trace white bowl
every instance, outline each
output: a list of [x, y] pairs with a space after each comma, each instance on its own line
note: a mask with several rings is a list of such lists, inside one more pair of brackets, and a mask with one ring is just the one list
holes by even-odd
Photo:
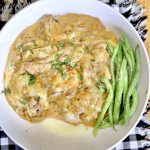
[[12, 109], [7, 102], [2, 94], [0, 96], [0, 125], [12, 140], [25, 149], [36, 150], [78, 150], [96, 150], [100, 149], [103, 150], [114, 147], [119, 142], [123, 140], [131, 131], [135, 127], [139, 120], [145, 108], [147, 102], [149, 90], [149, 80], [150, 75], [148, 62], [149, 62], [147, 53], [144, 45], [137, 33], [130, 23], [122, 16], [114, 10], [108, 6], [102, 3], [95, 0], [42, 0], [34, 3], [22, 10], [17, 14], [5, 25], [1, 31], [0, 36], [0, 50], [1, 54], [0, 61], [0, 89], [3, 89], [3, 74], [10, 46], [20, 32], [27, 27], [32, 24], [36, 22], [42, 15], [47, 14], [51, 14], [56, 15], [73, 12], [87, 14], [100, 18], [106, 26], [107, 26], [119, 36], [122, 31], [126, 32], [129, 37], [131, 41], [133, 46], [139, 44], [141, 52], [142, 64], [142, 69], [140, 82], [138, 87], [139, 99], [139, 104], [136, 112], [130, 121], [128, 125], [122, 126], [117, 127], [117, 131], [113, 130], [112, 128], [108, 129], [100, 130], [99, 134], [95, 139], [91, 133], [74, 136], [69, 135], [65, 136], [61, 136], [50, 131], [39, 123], [37, 124], [32, 124], [27, 122], [19, 117]]

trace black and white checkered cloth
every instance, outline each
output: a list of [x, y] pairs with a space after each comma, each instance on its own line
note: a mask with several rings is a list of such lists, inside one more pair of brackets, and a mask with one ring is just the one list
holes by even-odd
[[[142, 5], [137, 3], [136, 0], [98, 0], [106, 3], [115, 9], [123, 15], [130, 21], [137, 31], [141, 37], [143, 41], [146, 39], [146, 35], [147, 31], [146, 28], [145, 21], [147, 18], [144, 14], [145, 10], [142, 6]], [[132, 132], [124, 141], [117, 145], [118, 146], [112, 150], [150, 150], [150, 123], [146, 118], [146, 113], [150, 108], [147, 108], [147, 109], [143, 115], [143, 116], [137, 126]], [[37, 0], [0, 0], [0, 30], [2, 27], [14, 14], [27, 5]], [[0, 150], [24, 150], [17, 145], [6, 135], [4, 131], [0, 128]]]

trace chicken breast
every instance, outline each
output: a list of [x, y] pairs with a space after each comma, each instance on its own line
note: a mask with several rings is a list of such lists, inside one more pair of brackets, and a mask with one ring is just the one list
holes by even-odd
[[34, 122], [42, 120], [47, 117], [51, 117], [59, 119], [74, 125], [83, 124], [91, 126], [94, 126], [96, 121], [105, 101], [107, 94], [107, 92], [103, 86], [99, 81], [99, 76], [105, 76], [109, 79], [111, 79], [109, 68], [110, 58], [106, 48], [108, 40], [117, 43], [117, 38], [112, 32], [108, 31], [99, 19], [94, 17], [82, 14], [67, 14], [59, 16], [45, 15], [37, 22], [26, 29], [20, 34], [12, 45], [9, 54], [4, 76], [5, 88], [9, 91], [6, 95], [7, 100], [19, 116], [31, 122]]

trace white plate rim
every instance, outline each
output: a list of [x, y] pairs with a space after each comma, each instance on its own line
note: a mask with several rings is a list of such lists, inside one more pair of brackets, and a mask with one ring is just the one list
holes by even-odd
[[[115, 147], [127, 137], [132, 131], [136, 126], [140, 120], [144, 112], [147, 105], [148, 100], [150, 93], [150, 65], [149, 60], [148, 53], [144, 44], [144, 43], [140, 37], [138, 33], [133, 26], [126, 18], [111, 7], [104, 3], [100, 1], [96, 0], [87, 0], [90, 1], [94, 3], [97, 3], [98, 6], [100, 2], [101, 4], [99, 5], [102, 5], [106, 7], [115, 13], [124, 20], [126, 20], [127, 23], [132, 29], [139, 39], [144, 50], [145, 55], [146, 57], [146, 61], [148, 65], [148, 72], [149, 76], [148, 81], [149, 79], [148, 88], [147, 94], [144, 106], [142, 111], [139, 116], [137, 120], [129, 131], [130, 132], [128, 132], [115, 144], [111, 147], [108, 149], [110, 150]], [[37, 3], [43, 3], [45, 1], [49, 1], [47, 0], [39, 0], [41, 1], [37, 1], [32, 3], [21, 10], [17, 13], [11, 18], [10, 19], [3, 27], [0, 31], [0, 37], [1, 39], [1, 35], [5, 29], [10, 23], [11, 25], [12, 20], [14, 20], [15, 19], [17, 15], [19, 15], [23, 12], [30, 8], [31, 7], [37, 7], [35, 6], [39, 4]], [[18, 145], [22, 148], [25, 149], [27, 149], [24, 145], [18, 142], [13, 136], [8, 133], [7, 129], [3, 126], [1, 126], [5, 133]]]

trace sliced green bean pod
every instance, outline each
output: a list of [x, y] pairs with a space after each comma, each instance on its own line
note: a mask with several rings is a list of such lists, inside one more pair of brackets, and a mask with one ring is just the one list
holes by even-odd
[[[119, 50], [120, 45], [118, 43], [114, 49], [110, 64], [110, 70], [112, 82], [113, 94], [115, 90], [115, 72], [114, 74], [115, 70], [114, 67], [115, 69], [115, 62], [117, 54]], [[109, 119], [112, 126], [114, 126], [113, 123], [113, 100], [111, 104], [110, 103], [109, 112]]]
[[110, 123], [108, 122], [105, 123], [100, 126], [100, 129], [104, 129], [112, 127]]
[[135, 57], [136, 63], [135, 72], [132, 78], [132, 80], [130, 84], [129, 85], [128, 91], [127, 92], [125, 104], [124, 109], [124, 122], [127, 123], [128, 123], [129, 119], [129, 115], [130, 103], [129, 101], [131, 96], [132, 95], [134, 90], [137, 86], [140, 78], [141, 66], [141, 60], [139, 47], [138, 47], [135, 52]]
[[125, 101], [128, 88], [128, 76], [127, 65], [124, 70], [123, 84], [123, 108], [125, 105]]
[[112, 127], [113, 126], [114, 128], [113, 117], [113, 100], [109, 107], [108, 112], [109, 117], [109, 121]]
[[119, 49], [119, 44], [117, 44], [117, 45], [114, 49], [114, 50], [110, 63], [110, 71], [112, 80], [112, 84], [113, 90], [114, 92], [115, 86], [115, 81], [114, 68], [115, 64], [114, 63], [116, 57]]
[[131, 117], [133, 115], [137, 108], [138, 104], [138, 96], [137, 91], [138, 90], [134, 89], [132, 96], [130, 108], [129, 115]]
[[123, 54], [125, 55], [127, 62], [129, 66], [128, 77], [129, 75], [129, 83], [131, 81], [133, 73], [133, 68], [131, 59], [129, 54], [128, 53], [127, 49], [124, 43], [122, 43]]
[[107, 50], [110, 56], [114, 55], [113, 54], [113, 46], [109, 43], [107, 41]]
[[116, 69], [116, 84], [118, 82], [120, 71], [121, 64], [122, 62], [122, 48], [121, 41], [119, 41], [119, 48], [117, 56], [116, 60], [117, 58]]
[[[132, 97], [130, 97], [130, 101], [131, 101], [129, 113], [129, 117], [130, 119], [136, 110], [138, 105], [138, 96], [137, 91], [135, 88], [132, 94]], [[119, 124], [122, 125], [124, 124], [124, 121], [123, 116], [120, 116], [120, 119]]]
[[122, 100], [123, 89], [124, 77], [124, 71], [126, 67], [126, 65], [127, 63], [125, 58], [123, 58], [123, 60], [121, 64], [119, 75], [118, 82], [116, 84], [115, 98], [114, 107], [113, 117], [114, 119], [114, 123], [117, 124], [119, 119], [120, 112], [120, 108]]
[[128, 53], [130, 56], [130, 57], [132, 64], [133, 72], [135, 68], [135, 60], [133, 50], [130, 42], [126, 34], [127, 33], [123, 33], [123, 37], [125, 45], [127, 49]]
[[102, 111], [100, 113], [95, 126], [93, 131], [93, 135], [96, 136], [98, 133], [98, 131], [102, 122], [107, 111], [109, 107], [112, 102], [113, 96], [113, 90], [110, 82], [109, 79], [108, 79], [105, 77], [101, 77], [100, 80], [102, 82], [105, 84], [108, 94], [106, 98], [105, 102], [102, 108]]

